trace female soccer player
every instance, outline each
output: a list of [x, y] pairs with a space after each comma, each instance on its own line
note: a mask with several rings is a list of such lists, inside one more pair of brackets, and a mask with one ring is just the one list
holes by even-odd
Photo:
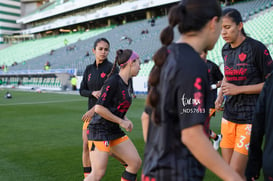
[[[224, 180], [242, 180], [238, 174], [228, 165], [214, 149], [209, 139], [209, 120], [207, 119], [209, 115], [209, 98], [210, 90], [207, 65], [200, 57], [201, 52], [205, 50], [211, 50], [218, 39], [221, 29], [221, 8], [216, 0], [182, 0], [180, 3], [172, 8], [169, 14], [169, 26], [162, 31], [160, 36], [163, 46], [156, 53], [153, 57], [155, 64], [155, 68], [151, 72], [149, 78], [149, 85], [151, 85], [147, 100], [148, 104], [152, 107], [151, 119], [153, 122], [149, 124], [147, 139], [144, 156], [143, 173], [143, 180], [169, 181], [184, 180], [203, 180], [205, 172], [205, 166]], [[174, 43], [172, 43], [174, 34], [173, 29], [177, 24], [181, 37]]]
[[225, 76], [217, 99], [215, 103], [216, 108], [218, 109], [222, 103], [224, 94], [226, 98], [224, 107], [224, 111], [221, 126], [221, 133], [223, 136], [220, 146], [222, 151], [222, 155], [225, 161], [236, 171], [243, 177], [244, 177], [245, 170], [248, 158], [248, 151], [252, 125], [253, 115], [258, 96], [264, 84], [265, 79], [273, 69], [273, 63], [268, 50], [262, 43], [247, 36], [243, 28], [242, 18], [240, 13], [236, 9], [228, 8], [223, 11], [222, 31], [221, 34], [226, 43], [222, 49], [222, 54], [225, 66], [224, 71]]
[[122, 131], [120, 127], [124, 128], [127, 131], [132, 131], [133, 125], [131, 121], [127, 119], [125, 115], [130, 106], [132, 99], [129, 89], [129, 84], [128, 86], [129, 79], [137, 75], [140, 69], [140, 63], [139, 56], [131, 50], [127, 49], [125, 50], [118, 50], [115, 62], [112, 69], [114, 69], [117, 63], [120, 67], [120, 71], [119, 74], [112, 75], [104, 84], [101, 95], [98, 100], [95, 106], [95, 112], [96, 112], [88, 126], [89, 133], [88, 137], [89, 141], [90, 154], [92, 166], [92, 173], [84, 180], [87, 181], [101, 180], [105, 173], [107, 165], [109, 153], [110, 151], [118, 157], [125, 161], [128, 165], [122, 175], [121, 180], [128, 181], [136, 181], [137, 172], [141, 165], [141, 159], [134, 145], [127, 135]]
[[[94, 63], [87, 66], [84, 72], [83, 77], [80, 88], [80, 95], [88, 98], [88, 110], [92, 109], [101, 93], [101, 89], [105, 80], [106, 80], [107, 76], [111, 71], [113, 64], [107, 60], [107, 57], [109, 52], [110, 44], [108, 40], [104, 38], [100, 38], [95, 41], [92, 50], [94, 54], [96, 59]], [[83, 146], [82, 161], [84, 172], [84, 178], [91, 172], [91, 165], [89, 155], [88, 142], [87, 131], [87, 127], [93, 115], [91, 110], [82, 116], [84, 121], [82, 132]]]

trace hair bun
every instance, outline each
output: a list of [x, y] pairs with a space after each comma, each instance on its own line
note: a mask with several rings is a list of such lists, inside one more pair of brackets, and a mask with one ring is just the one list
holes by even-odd
[[152, 86], [156, 86], [159, 82], [161, 69], [157, 66], [155, 64], [151, 71], [149, 76], [148, 83]]
[[154, 107], [156, 107], [157, 103], [158, 105], [160, 95], [159, 94], [159, 93], [156, 89], [156, 87], [151, 87], [151, 88], [148, 94], [148, 98], [151, 106]]
[[124, 52], [122, 51], [124, 50], [121, 49], [117, 50], [116, 54], [119, 55], [120, 55]]
[[169, 53], [169, 52], [166, 46], [162, 46], [159, 50], [156, 50], [158, 51], [154, 54], [153, 59], [155, 63], [155, 65], [159, 66], [157, 67], [163, 67], [161, 66], [165, 63], [165, 59], [166, 60]]

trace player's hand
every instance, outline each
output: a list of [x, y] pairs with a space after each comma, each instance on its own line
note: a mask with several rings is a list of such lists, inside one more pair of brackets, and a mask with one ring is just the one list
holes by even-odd
[[215, 103], [215, 108], [217, 111], [221, 111], [222, 110], [222, 106], [221, 108], [224, 99], [223, 95], [219, 95], [216, 100]]
[[223, 81], [222, 86], [221, 86], [223, 94], [226, 95], [236, 95], [240, 93], [240, 91], [239, 93], [240, 89], [239, 86], [237, 86], [233, 84], [229, 83], [225, 81]]
[[133, 124], [130, 120], [126, 118], [127, 119], [125, 119], [120, 122], [120, 126], [123, 128], [127, 131], [131, 132], [133, 128]]
[[86, 112], [82, 117], [82, 121], [85, 122], [89, 122], [92, 118], [94, 114], [94, 111], [92, 110], [90, 110]]
[[93, 91], [92, 94], [94, 97], [98, 99], [100, 96], [101, 95], [101, 91]]

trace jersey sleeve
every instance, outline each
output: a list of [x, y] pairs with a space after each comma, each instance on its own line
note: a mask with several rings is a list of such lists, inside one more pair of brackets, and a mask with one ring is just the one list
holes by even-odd
[[269, 51], [262, 43], [258, 43], [256, 47], [255, 48], [255, 61], [262, 75], [262, 77], [264, 81], [272, 71], [273, 69], [273, 65], [272, 58]]
[[152, 113], [152, 107], [151, 107], [147, 105], [146, 105], [144, 109], [144, 112], [148, 114], [150, 117]]
[[113, 99], [115, 95], [117, 89], [118, 83], [115, 78], [117, 77], [111, 77], [110, 79], [105, 82], [102, 88], [101, 96], [99, 98], [97, 102], [97, 104], [101, 105], [105, 107], [111, 107], [111, 102]]
[[180, 79], [179, 83], [177, 87], [177, 94], [176, 98], [178, 103], [177, 109], [179, 116], [180, 128], [181, 130], [198, 124], [202, 124], [205, 122], [206, 118], [206, 111], [205, 106], [206, 108], [205, 98], [207, 86], [208, 86], [206, 80], [208, 79], [204, 76], [200, 76], [188, 75], [188, 77], [186, 78]]
[[80, 85], [80, 89], [79, 91], [81, 96], [87, 97], [91, 97], [92, 96], [91, 94], [93, 90], [89, 90], [87, 84], [88, 74], [87, 76], [88, 72], [88, 68], [86, 68], [83, 75], [83, 78]]

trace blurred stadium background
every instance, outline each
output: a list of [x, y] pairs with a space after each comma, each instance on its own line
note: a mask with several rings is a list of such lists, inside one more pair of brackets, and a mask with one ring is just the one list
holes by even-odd
[[[0, 0], [0, 81], [1, 87], [28, 89], [37, 89], [70, 90], [70, 79], [72, 75], [76, 75], [78, 79], [78, 89], [82, 76], [83, 72], [86, 66], [94, 61], [94, 57], [91, 51], [94, 40], [100, 37], [105, 37], [110, 41], [111, 45], [109, 60], [113, 61], [117, 49], [124, 48], [129, 48], [134, 50], [139, 53], [142, 61], [141, 70], [138, 76], [134, 78], [134, 87], [136, 94], [142, 94], [147, 92], [147, 77], [153, 64], [152, 57], [154, 53], [160, 46], [159, 36], [160, 32], [167, 24], [167, 13], [172, 5], [179, 2], [179, 0]], [[222, 4], [222, 8], [233, 7], [240, 11], [245, 22], [245, 31], [252, 37], [259, 40], [265, 44], [272, 54], [273, 50], [273, 0], [235, 0], [229, 1], [225, 0]], [[215, 47], [208, 55], [208, 59], [215, 61], [223, 70], [221, 54], [221, 49], [224, 43], [223, 39], [220, 37]], [[46, 62], [50, 62], [50, 69], [44, 71], [44, 66]], [[126, 35], [132, 39], [131, 43], [121, 38]], [[151, 26], [151, 19], [155, 17], [155, 25]], [[144, 30], [148, 30], [148, 33], [140, 33]], [[176, 39], [178, 36], [178, 32], [176, 32]]]
[[[172, 5], [179, 2], [179, 0], [0, 0], [0, 87], [1, 93], [7, 90], [12, 92], [13, 99], [0, 99], [0, 146], [0, 180], [8, 181], [15, 180], [26, 181], [33, 180], [37, 181], [82, 180], [81, 155], [81, 123], [80, 119], [87, 106], [86, 98], [72, 94], [60, 94], [59, 91], [70, 90], [70, 79], [73, 74], [77, 76], [79, 85], [85, 66], [95, 61], [91, 51], [94, 41], [100, 37], [105, 37], [110, 40], [111, 46], [109, 60], [113, 62], [116, 49], [129, 48], [139, 53], [142, 60], [141, 70], [138, 76], [134, 78], [134, 88], [137, 94], [145, 94], [147, 86], [147, 77], [153, 64], [152, 57], [154, 53], [160, 46], [159, 36], [160, 32], [167, 24], [167, 13]], [[250, 36], [263, 42], [273, 55], [273, 0], [252, 0], [244, 1], [235, 0], [222, 2], [222, 8], [234, 7], [241, 12], [245, 23], [245, 30]], [[143, 155], [144, 144], [142, 136], [140, 117], [146, 99], [136, 98], [127, 115], [134, 123], [134, 131], [128, 134], [135, 144], [141, 156]], [[115, 160], [110, 157], [109, 170], [103, 180], [120, 180], [120, 174], [124, 168]], [[221, 52], [224, 41], [220, 37], [214, 49], [209, 52], [208, 59], [215, 61], [223, 70]], [[221, 114], [219, 111], [211, 122], [211, 128], [216, 132], [220, 133], [220, 124]], [[216, 181], [221, 180], [207, 170], [204, 181]], [[58, 94], [50, 93], [39, 94], [21, 90], [33, 90], [55, 90]], [[124, 36], [128, 36], [133, 40], [130, 45], [126, 40], [120, 40]], [[44, 64], [49, 61], [51, 65], [49, 70], [44, 70]], [[151, 26], [151, 18], [155, 18], [155, 26]], [[142, 30], [148, 30], [149, 34], [141, 34]], [[176, 31], [176, 40], [179, 35]], [[138, 177], [140, 181], [141, 170]], [[89, 56], [85, 56], [88, 51]]]

